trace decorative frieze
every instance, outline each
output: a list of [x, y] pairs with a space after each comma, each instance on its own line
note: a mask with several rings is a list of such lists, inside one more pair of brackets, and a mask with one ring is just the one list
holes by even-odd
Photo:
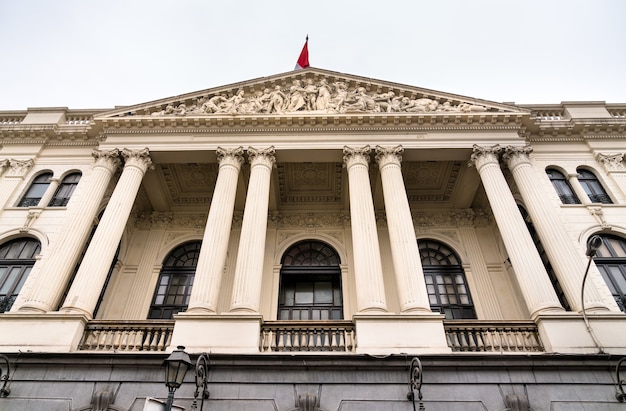
[[316, 79], [310, 78], [306, 80], [293, 79], [290, 85], [276, 85], [272, 88], [267, 87], [261, 91], [246, 91], [241, 89], [220, 93], [206, 95], [182, 102], [173, 102], [160, 109], [151, 112], [151, 116], [191, 116], [220, 115], [283, 114], [307, 112], [317, 114], [356, 113], [479, 113], [488, 111], [487, 106], [433, 97], [418, 96], [411, 93], [405, 96], [403, 91], [368, 91], [365, 87], [357, 85], [352, 86], [343, 81], [328, 82], [326, 78]]

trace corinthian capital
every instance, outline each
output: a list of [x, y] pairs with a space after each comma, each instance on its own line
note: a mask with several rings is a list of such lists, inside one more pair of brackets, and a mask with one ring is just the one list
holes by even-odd
[[275, 157], [275, 150], [274, 145], [270, 147], [265, 149], [256, 149], [252, 147], [248, 147], [247, 152], [249, 159], [251, 165], [256, 164], [263, 164], [269, 167], [272, 167], [276, 160]]
[[7, 173], [7, 175], [18, 177], [24, 176], [34, 165], [34, 160], [30, 159], [26, 160], [21, 160], [9, 159], [9, 165], [10, 169]]
[[366, 165], [368, 164], [370, 159], [369, 155], [371, 151], [371, 149], [369, 145], [363, 147], [357, 148], [352, 147], [344, 146], [343, 151], [343, 160], [345, 165], [349, 166], [356, 163], [360, 163]]
[[473, 152], [468, 163], [468, 166], [473, 166], [479, 169], [484, 165], [490, 163], [498, 163], [498, 156], [502, 149], [499, 145], [495, 145], [490, 147], [479, 146], [475, 144], [473, 147]]
[[123, 149], [121, 154], [125, 161], [127, 166], [135, 166], [145, 171], [152, 166], [152, 162], [148, 148], [143, 148], [145, 149], [135, 150]]
[[107, 168], [112, 171], [116, 170], [119, 166], [121, 162], [119, 156], [120, 153], [118, 149], [109, 150], [107, 151], [96, 149], [92, 150], [92, 156], [95, 161], [95, 166], [102, 166]]
[[381, 166], [387, 163], [391, 162], [396, 164], [400, 164], [402, 160], [402, 153], [404, 152], [404, 148], [400, 145], [393, 147], [388, 147], [376, 146], [375, 151], [376, 149], [375, 161]]
[[503, 155], [503, 159], [511, 170], [519, 165], [525, 163], [530, 164], [530, 155], [533, 151], [533, 148], [530, 146], [521, 147], [507, 146]]
[[625, 169], [623, 161], [624, 159], [624, 153], [610, 154], [598, 153], [596, 157], [598, 162], [604, 165], [605, 169], [608, 171], [624, 170]]
[[221, 165], [226, 163], [235, 165], [239, 167], [243, 164], [244, 158], [243, 160], [243, 155], [244, 151], [242, 146], [236, 148], [230, 149], [225, 149], [219, 146], [216, 151], [218, 164]]

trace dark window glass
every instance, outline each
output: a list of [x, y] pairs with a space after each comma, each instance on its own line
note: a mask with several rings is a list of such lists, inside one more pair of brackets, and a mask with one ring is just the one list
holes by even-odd
[[153, 299], [148, 316], [149, 319], [172, 319], [174, 314], [185, 310], [188, 306], [201, 245], [200, 240], [183, 244], [172, 251], [165, 259], [157, 284]]
[[579, 168], [577, 169], [578, 175], [578, 179], [588, 196], [590, 200], [595, 203], [612, 204], [612, 201], [597, 178], [595, 174], [587, 170]]
[[52, 173], [43, 173], [36, 177], [32, 182], [30, 186], [27, 191], [18, 204], [18, 207], [33, 207], [38, 205], [40, 201], [47, 189], [50, 183], [50, 178], [52, 177]]
[[520, 211], [533, 241], [556, 293], [562, 306], [567, 310], [571, 310], [570, 306], [565, 296], [565, 294], [559, 282], [553, 267], [541, 242], [538, 234], [527, 212], [523, 206], [517, 205]]
[[81, 177], [81, 173], [73, 173], [66, 176], [62, 181], [58, 187], [54, 195], [48, 205], [50, 207], [61, 207], [66, 206], [74, 191]]
[[574, 192], [568, 181], [564, 175], [560, 172], [554, 169], [546, 169], [546, 172], [552, 184], [560, 199], [563, 204], [580, 204], [580, 201]]
[[335, 250], [323, 242], [311, 240], [307, 240], [295, 244], [285, 253], [282, 259], [282, 264], [279, 297], [278, 320], [338, 320], [343, 319], [343, 305], [342, 301], [340, 259]]
[[9, 311], [29, 274], [35, 262], [35, 257], [40, 253], [40, 245], [39, 241], [28, 238], [23, 238], [10, 241], [0, 246], [0, 312]]
[[430, 304], [433, 311], [444, 313], [447, 319], [475, 319], [476, 315], [470, 292], [460, 260], [452, 249], [440, 242], [429, 239], [420, 239], [418, 243]]
[[622, 311], [626, 312], [626, 240], [617, 236], [605, 235], [599, 235], [602, 239], [602, 246], [597, 252], [594, 261], [599, 270], [612, 293], [619, 307]]

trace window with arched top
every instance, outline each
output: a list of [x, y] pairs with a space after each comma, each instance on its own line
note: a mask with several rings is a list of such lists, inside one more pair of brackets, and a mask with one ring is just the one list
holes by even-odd
[[286, 251], [281, 260], [281, 264], [278, 315], [278, 320], [338, 320], [343, 319], [343, 310], [341, 280], [340, 258], [336, 250], [326, 243], [315, 240], [305, 240], [295, 244]]
[[470, 292], [466, 280], [465, 274], [458, 256], [450, 247], [438, 241], [430, 239], [419, 239], [418, 244], [430, 304], [432, 311], [444, 313], [447, 319], [475, 319], [476, 315]]
[[594, 261], [619, 307], [622, 311], [626, 312], [626, 239], [613, 235], [599, 235], [602, 240], [602, 245], [597, 251]]
[[61, 181], [48, 205], [50, 207], [62, 207], [66, 206], [74, 191], [79, 182], [82, 175], [79, 171], [68, 175]]
[[591, 202], [595, 203], [612, 204], [612, 201], [608, 194], [600, 182], [595, 174], [588, 170], [582, 168], [578, 168], [577, 171], [578, 175], [578, 179], [584, 190], [588, 196]]
[[178, 312], [186, 310], [191, 292], [201, 246], [201, 241], [193, 241], [182, 244], [170, 252], [165, 259], [160, 273], [153, 299], [148, 316], [149, 319], [170, 319]]
[[0, 312], [9, 311], [34, 265], [36, 256], [40, 253], [41, 246], [39, 241], [31, 238], [19, 238], [10, 241], [0, 246]]
[[20, 207], [33, 207], [38, 206], [41, 199], [50, 185], [50, 178], [54, 175], [48, 171], [47, 173], [43, 173], [34, 178], [31, 184], [26, 192], [19, 202], [17, 206]]
[[546, 169], [546, 173], [550, 180], [562, 203], [565, 204], [580, 204], [580, 201], [575, 193], [572, 188], [569, 182], [564, 174], [557, 170], [552, 168]]

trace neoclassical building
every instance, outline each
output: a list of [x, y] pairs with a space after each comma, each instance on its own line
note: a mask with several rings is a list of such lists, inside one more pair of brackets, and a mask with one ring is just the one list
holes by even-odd
[[[0, 398], [0, 410], [148, 410], [150, 398], [167, 398], [162, 362], [179, 345], [196, 361], [202, 353], [208, 354], [208, 398], [194, 402], [194, 369], [175, 393], [175, 403], [186, 409], [233, 410], [412, 410], [420, 406], [428, 410], [621, 410], [619, 359], [626, 355], [626, 104], [572, 102], [550, 105], [521, 105], [489, 101], [314, 68], [310, 68], [130, 106], [98, 110], [43, 108], [0, 112], [0, 347], [10, 369], [5, 379], [11, 393]], [[423, 382], [411, 387], [422, 396], [406, 397], [416, 373]], [[422, 366], [421, 372], [409, 371], [415, 357]]]

